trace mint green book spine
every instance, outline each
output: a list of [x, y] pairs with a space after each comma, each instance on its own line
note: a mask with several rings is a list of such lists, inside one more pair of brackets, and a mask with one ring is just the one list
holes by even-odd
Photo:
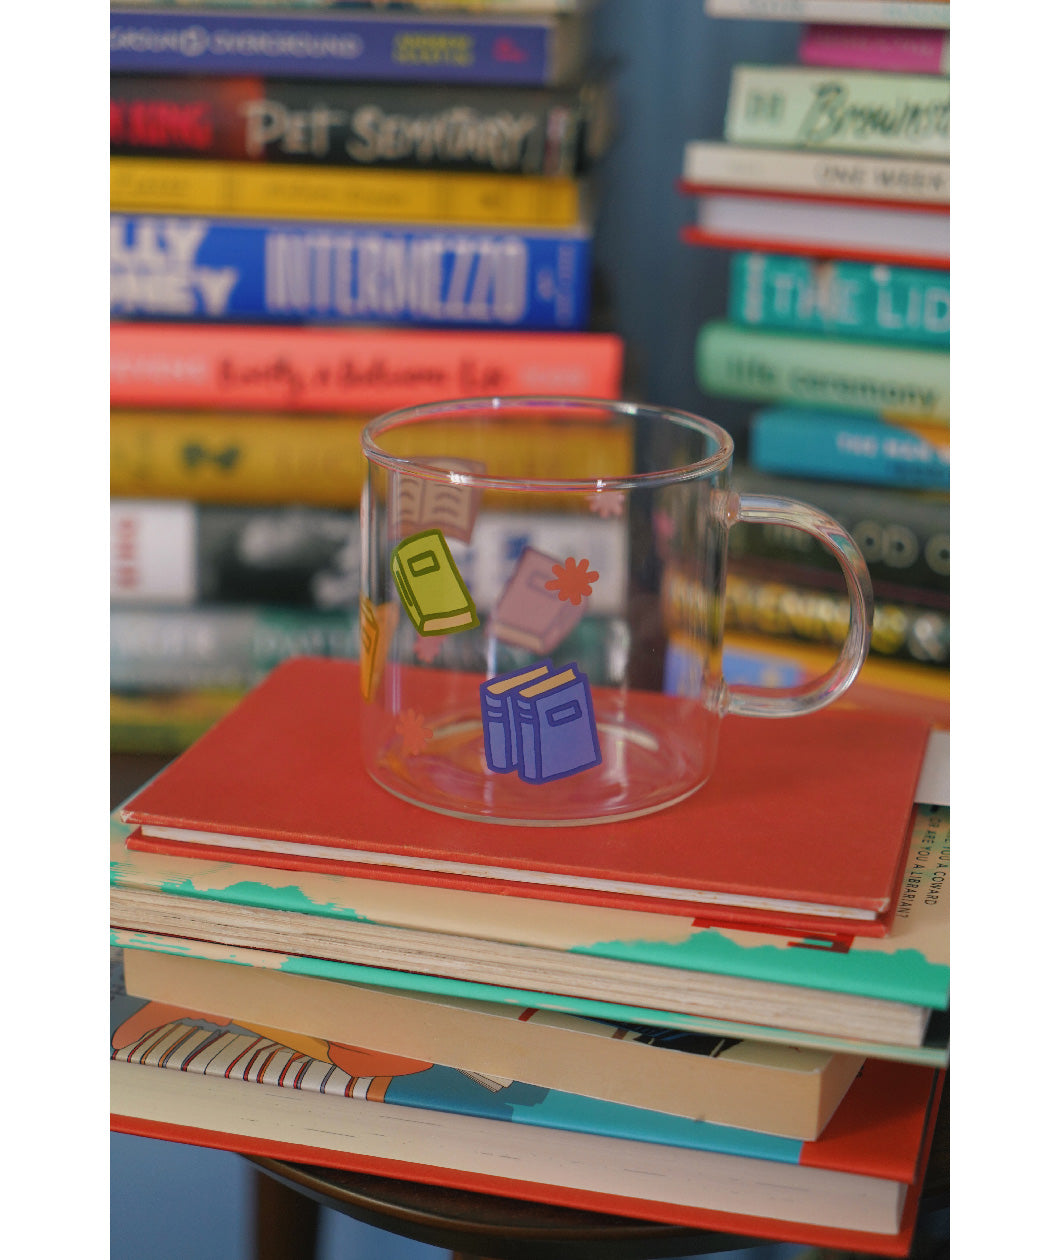
[[949, 79], [941, 76], [846, 70], [799, 66], [741, 65], [733, 67], [723, 135], [731, 143], [927, 157], [949, 157]]
[[825, 263], [805, 258], [752, 252], [734, 253], [730, 265], [729, 318], [740, 325], [798, 333], [811, 333], [915, 345], [948, 350], [950, 334], [950, 285], [947, 271], [838, 260]]
[[786, 402], [810, 407], [883, 415], [896, 420], [943, 425], [949, 425], [949, 352], [945, 351], [767, 331], [720, 321], [706, 323], [698, 333], [695, 349], [695, 371], [698, 384], [706, 393], [765, 402]]

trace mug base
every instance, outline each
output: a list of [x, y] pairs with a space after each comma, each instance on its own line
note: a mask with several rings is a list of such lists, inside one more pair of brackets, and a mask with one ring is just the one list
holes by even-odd
[[[682, 700], [654, 707], [655, 722], [636, 721], [628, 709], [617, 722], [601, 714], [597, 722], [600, 764], [542, 782], [528, 782], [515, 770], [500, 774], [486, 764], [481, 717], [465, 714], [432, 723], [430, 745], [411, 756], [396, 739], [384, 745], [366, 767], [374, 781], [400, 799], [435, 812], [469, 820], [521, 826], [585, 826], [634, 818], [663, 810], [689, 797], [707, 781], [712, 765], [717, 722], [709, 722], [702, 707]], [[659, 713], [667, 713], [670, 720], [661, 724]]]

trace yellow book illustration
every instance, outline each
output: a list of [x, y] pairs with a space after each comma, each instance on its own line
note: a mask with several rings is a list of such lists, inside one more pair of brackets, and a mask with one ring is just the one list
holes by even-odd
[[439, 530], [431, 529], [408, 537], [394, 548], [391, 558], [391, 568], [402, 603], [420, 635], [450, 634], [476, 627], [479, 621], [474, 603], [443, 536]]
[[113, 211], [372, 222], [437, 223], [560, 228], [577, 226], [585, 216], [581, 186], [573, 177], [439, 172], [414, 170], [325, 168], [234, 162], [116, 156], [111, 158], [110, 198]]
[[395, 605], [388, 603], [375, 605], [364, 594], [360, 598], [360, 628], [361, 650], [360, 682], [363, 699], [370, 701], [374, 698], [381, 680], [387, 652], [396, 624], [398, 614]]

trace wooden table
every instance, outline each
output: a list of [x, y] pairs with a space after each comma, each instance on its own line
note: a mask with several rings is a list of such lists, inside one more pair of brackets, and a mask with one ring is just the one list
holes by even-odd
[[[473, 1193], [255, 1156], [249, 1160], [255, 1167], [255, 1235], [258, 1260], [313, 1260], [320, 1206], [331, 1208], [379, 1229], [453, 1251], [454, 1260], [649, 1260], [729, 1251], [763, 1245], [761, 1239], [684, 1228]], [[932, 1148], [921, 1210], [921, 1221], [947, 1207], [949, 1187], [949, 1115], [947, 1082]], [[162, 768], [168, 757], [117, 753], [111, 757], [111, 795], [112, 809]], [[922, 1228], [915, 1241], [910, 1260], [946, 1260], [949, 1239]], [[844, 1260], [848, 1253], [814, 1248], [805, 1254], [815, 1260]]]

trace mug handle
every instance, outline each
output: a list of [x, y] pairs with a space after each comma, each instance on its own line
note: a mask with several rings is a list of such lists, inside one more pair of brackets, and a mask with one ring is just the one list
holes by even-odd
[[810, 534], [823, 544], [838, 561], [844, 573], [851, 612], [850, 625], [838, 659], [829, 671], [820, 677], [790, 688], [765, 689], [742, 685], [724, 686], [722, 711], [729, 714], [765, 717], [789, 717], [811, 713], [838, 699], [855, 680], [869, 652], [873, 614], [873, 593], [865, 561], [853, 538], [831, 517], [807, 504], [781, 496], [732, 492], [729, 497], [727, 521], [729, 527], [738, 523], [783, 524]]

